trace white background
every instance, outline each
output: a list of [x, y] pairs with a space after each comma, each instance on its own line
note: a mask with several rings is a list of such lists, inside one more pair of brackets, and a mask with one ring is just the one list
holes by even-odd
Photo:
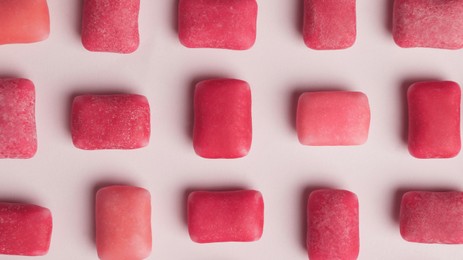
[[[463, 83], [463, 52], [432, 49], [402, 49], [394, 44], [390, 31], [391, 9], [392, 0], [357, 1], [358, 38], [353, 48], [339, 51], [313, 51], [304, 45], [301, 34], [302, 0], [281, 1], [275, 0], [259, 1], [257, 42], [248, 52], [210, 49], [188, 49], [179, 43], [176, 32], [176, 0], [142, 1], [140, 15], [141, 46], [135, 53], [128, 55], [88, 52], [80, 43], [81, 0], [50, 0], [51, 34], [49, 40], [33, 44], [0, 46], [0, 76], [29, 78], [35, 83], [37, 95], [36, 111], [39, 148], [33, 160], [0, 160], [0, 200], [33, 203], [50, 208], [54, 218], [52, 242], [48, 255], [33, 259], [97, 259], [94, 241], [93, 208], [95, 191], [100, 187], [111, 184], [130, 184], [147, 188], [152, 194], [153, 251], [149, 259], [178, 260], [287, 259], [307, 259], [305, 247], [305, 205], [308, 192], [319, 187], [343, 188], [354, 192], [359, 196], [361, 248], [359, 259], [459, 259], [463, 257], [463, 246], [433, 245], [408, 243], [400, 237], [397, 219], [400, 194], [408, 190], [463, 190], [463, 154], [451, 159], [421, 160], [410, 157], [406, 145], [406, 88], [413, 80], [444, 79]], [[192, 146], [192, 98], [194, 83], [212, 77], [232, 77], [248, 81], [251, 85], [253, 102], [253, 143], [248, 157], [232, 160], [207, 160], [195, 155]], [[149, 147], [131, 151], [82, 151], [72, 145], [69, 129], [70, 103], [75, 95], [85, 93], [117, 93], [137, 93], [147, 96], [152, 110], [152, 135]], [[196, 189], [222, 189], [226, 188], [250, 188], [262, 191], [265, 203], [265, 225], [262, 240], [251, 243], [194, 244], [189, 238], [185, 219], [185, 201], [188, 191]], [[364, 92], [369, 98], [372, 116], [369, 140], [365, 145], [354, 147], [308, 147], [299, 144], [294, 128], [296, 99], [301, 92], [321, 89], [355, 90]], [[0, 259], [13, 259], [10, 255]]]

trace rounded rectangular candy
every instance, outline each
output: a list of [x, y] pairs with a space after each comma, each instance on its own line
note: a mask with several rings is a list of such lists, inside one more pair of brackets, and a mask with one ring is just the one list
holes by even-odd
[[34, 205], [26, 204], [0, 202], [0, 254], [14, 255], [35, 256], [46, 255], [49, 249], [52, 231], [52, 216], [50, 211], [46, 208]]
[[192, 48], [219, 48], [237, 50], [243, 50], [251, 48], [255, 41], [256, 37], [257, 3], [256, 0], [180, 0], [178, 11], [178, 32], [180, 41], [184, 46]]
[[235, 191], [223, 191], [219, 192], [205, 191], [196, 191], [189, 194], [188, 201], [188, 229], [190, 237], [194, 242], [201, 243], [224, 242], [249, 242], [258, 240], [262, 236], [264, 219], [264, 206], [262, 196], [260, 192], [253, 190], [239, 190]]
[[134, 149], [143, 147], [148, 144], [150, 136], [150, 110], [148, 102], [145, 96], [131, 94], [119, 94], [115, 95], [83, 95], [75, 97], [72, 106], [72, 120], [71, 127], [73, 144], [77, 147], [85, 150], [106, 149]]
[[415, 191], [411, 191], [403, 194], [400, 211], [400, 232], [402, 237], [406, 240], [411, 242], [428, 243], [453, 244], [463, 244], [463, 192], [437, 192]]
[[252, 139], [251, 96], [250, 88], [247, 82], [241, 80], [231, 79], [213, 79], [199, 82], [196, 86], [194, 98], [194, 119], [193, 142], [194, 150], [199, 156], [207, 158], [237, 158], [245, 156], [250, 150]]
[[368, 137], [370, 120], [370, 110], [367, 96], [360, 92], [336, 91], [329, 91], [327, 92], [307, 92], [302, 94], [299, 98], [297, 112], [296, 127], [298, 136], [300, 143], [305, 145], [320, 146], [353, 145], [359, 145], [365, 143]]
[[357, 259], [359, 252], [359, 224], [358, 201], [357, 197], [354, 193], [344, 190], [335, 190], [323, 189], [314, 191], [309, 195], [307, 210], [308, 219], [307, 232], [307, 244], [309, 259], [314, 260], [322, 260], [335, 259], [352, 260]]
[[30, 158], [34, 156], [37, 150], [36, 122], [35, 121], [35, 88], [33, 84], [30, 80], [17, 78], [2, 78], [0, 81], [0, 143], [0, 158]]
[[303, 36], [305, 44], [312, 49], [323, 50], [344, 49], [350, 47], [354, 44], [356, 37], [356, 0], [304, 0]]
[[82, 19], [82, 42], [84, 47], [90, 51], [103, 52], [130, 53], [134, 52], [139, 46], [139, 40], [138, 19], [140, 4], [140, 0], [84, 0]]
[[2, 0], [0, 3], [0, 44], [23, 43], [29, 43], [41, 41], [48, 38], [50, 31], [50, 21], [48, 8], [46, 0]]
[[395, 0], [393, 10], [393, 37], [397, 45], [401, 47], [423, 47], [449, 49], [459, 49], [463, 47], [463, 0]]
[[109, 186], [99, 189], [96, 195], [96, 245], [99, 258], [103, 260], [124, 259], [128, 259], [139, 260], [144, 259], [150, 255], [152, 246], [151, 223], [151, 202], [150, 193], [146, 190], [142, 188], [130, 186]]
[[445, 81], [435, 82], [418, 82], [411, 85], [408, 90], [409, 128], [408, 148], [411, 155], [418, 158], [450, 158], [456, 156], [459, 152], [461, 148], [460, 127], [460, 107], [461, 91], [459, 86], [456, 82]]

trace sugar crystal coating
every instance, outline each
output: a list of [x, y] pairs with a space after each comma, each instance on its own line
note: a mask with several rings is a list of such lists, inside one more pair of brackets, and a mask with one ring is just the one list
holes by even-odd
[[418, 82], [411, 85], [408, 90], [409, 129], [408, 148], [411, 155], [418, 158], [450, 158], [456, 156], [459, 152], [461, 148], [460, 125], [460, 109], [461, 91], [459, 85], [454, 82], [447, 81]]
[[50, 31], [50, 22], [48, 6], [46, 0], [2, 0], [0, 3], [0, 44], [25, 43], [31, 43], [41, 41], [48, 38]]
[[355, 0], [304, 0], [303, 36], [305, 44], [312, 49], [322, 50], [343, 49], [350, 47], [354, 44], [356, 37], [356, 5]]
[[264, 219], [264, 207], [262, 195], [258, 191], [250, 190], [238, 190], [236, 191], [223, 191], [219, 192], [207, 191], [196, 191], [189, 194], [188, 201], [188, 229], [191, 239], [198, 243], [227, 242], [249, 242], [258, 240], [262, 236]]
[[140, 0], [84, 0], [82, 19], [82, 42], [85, 48], [91, 51], [102, 52], [128, 53], [132, 53], [138, 48], [139, 44], [138, 18], [140, 6]]
[[309, 195], [307, 210], [308, 222], [307, 229], [307, 244], [309, 259], [314, 260], [333, 260], [337, 259], [350, 260], [357, 259], [359, 252], [359, 224], [358, 201], [357, 197], [354, 193], [343, 190], [333, 190], [323, 189], [314, 191]]
[[72, 120], [71, 124], [72, 138], [74, 145], [79, 148], [87, 150], [104, 149], [134, 149], [143, 147], [148, 144], [150, 135], [150, 110], [148, 102], [144, 96], [132, 94], [119, 94], [115, 95], [86, 95], [78, 96], [74, 99], [72, 107]]
[[105, 260], [124, 259], [139, 260], [144, 259], [150, 255], [152, 246], [151, 221], [151, 202], [150, 193], [146, 190], [142, 188], [130, 186], [109, 186], [99, 189], [96, 195], [96, 243], [98, 255], [100, 259]]
[[184, 46], [192, 48], [220, 48], [236, 50], [243, 50], [251, 48], [255, 41], [256, 37], [257, 4], [255, 0], [180, 0], [178, 11], [178, 27], [179, 39]]
[[437, 192], [415, 191], [411, 191], [403, 194], [400, 211], [400, 233], [404, 239], [411, 242], [426, 243], [455, 244], [463, 244], [463, 192]]
[[36, 124], [35, 119], [35, 88], [32, 82], [26, 79], [10, 78], [4, 78], [0, 80], [0, 158], [30, 158], [35, 155], [37, 148]]
[[47, 209], [39, 206], [27, 204], [0, 202], [0, 254], [32, 256], [39, 256], [47, 254], [49, 249], [52, 231], [52, 217], [51, 212]]

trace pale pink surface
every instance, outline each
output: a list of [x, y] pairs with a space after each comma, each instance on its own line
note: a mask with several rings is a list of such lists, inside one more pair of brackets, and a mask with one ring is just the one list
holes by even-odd
[[36, 126], [35, 119], [35, 89], [33, 83], [27, 79], [3, 78], [0, 82], [0, 158], [30, 158], [35, 155], [37, 148]]
[[0, 254], [32, 256], [46, 255], [49, 249], [52, 231], [52, 216], [50, 211], [46, 208], [34, 205], [14, 203], [6, 203], [2, 202], [0, 205]]
[[188, 229], [190, 237], [194, 242], [201, 243], [224, 242], [250, 242], [259, 240], [263, 233], [264, 215], [264, 204], [262, 196], [260, 192], [253, 190], [239, 190], [235, 191], [223, 191], [219, 192], [205, 191], [196, 191], [189, 194], [188, 201]]
[[144, 96], [132, 94], [118, 94], [116, 95], [87, 95], [77, 96], [74, 100], [72, 106], [72, 116], [71, 129], [73, 142], [76, 147], [87, 150], [104, 149], [134, 149], [143, 147], [148, 144], [150, 136], [150, 108], [147, 100]]
[[152, 247], [151, 220], [151, 200], [149, 191], [142, 188], [130, 186], [109, 186], [99, 190], [96, 195], [96, 210], [95, 214], [96, 224], [96, 245], [99, 258], [103, 260], [137, 260], [146, 258], [150, 255]]
[[401, 47], [422, 47], [452, 49], [459, 49], [463, 47], [463, 0], [453, 0], [449, 1], [441, 0], [395, 0], [393, 10], [393, 36], [396, 43]]
[[419, 82], [412, 84], [408, 90], [409, 127], [408, 148], [411, 155], [418, 158], [450, 158], [456, 156], [459, 152], [461, 148], [460, 125], [460, 109], [461, 91], [458, 83], [447, 81], [439, 82]]
[[359, 223], [358, 200], [356, 195], [350, 191], [342, 190], [332, 190], [324, 189], [314, 191], [309, 195], [307, 210], [308, 219], [307, 234], [307, 244], [309, 259], [314, 260], [348, 260], [357, 259], [359, 252]]
[[2, 0], [0, 3], [0, 44], [23, 43], [29, 43], [41, 41], [48, 38], [50, 31], [50, 21], [48, 8], [46, 0]]
[[359, 145], [367, 142], [370, 120], [370, 110], [367, 96], [360, 92], [333, 91], [327, 92], [307, 92], [302, 94], [299, 99], [298, 104], [296, 124], [297, 132], [300, 143], [305, 145], [322, 146], [349, 145]]
[[411, 242], [428, 243], [455, 244], [463, 244], [463, 193], [459, 192], [437, 192], [415, 191], [411, 191], [403, 194], [400, 212], [400, 233], [404, 239]]
[[220, 48], [236, 50], [243, 50], [251, 48], [255, 41], [256, 36], [257, 4], [255, 0], [180, 0], [178, 11], [178, 32], [181, 43], [187, 47], [194, 48]]
[[194, 100], [194, 119], [193, 142], [194, 150], [199, 156], [207, 158], [238, 158], [247, 155], [250, 149], [252, 140], [251, 96], [251, 91], [247, 82], [241, 80], [231, 79], [213, 79], [199, 82], [196, 86]]
[[356, 0], [304, 0], [303, 36], [304, 41], [307, 46], [313, 49], [322, 50], [344, 49], [353, 45], [356, 38]]
[[82, 19], [82, 43], [87, 50], [101, 52], [130, 53], [134, 52], [139, 47], [139, 41], [138, 18], [140, 6], [140, 0], [84, 0]]

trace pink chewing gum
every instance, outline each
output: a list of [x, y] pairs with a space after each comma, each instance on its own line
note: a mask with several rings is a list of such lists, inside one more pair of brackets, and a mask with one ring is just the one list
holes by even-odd
[[370, 110], [367, 96], [360, 92], [336, 91], [331, 91], [327, 92], [306, 92], [301, 95], [298, 102], [296, 126], [298, 137], [300, 144], [316, 146], [332, 146], [361, 145], [367, 141], [370, 121]]
[[402, 238], [410, 242], [427, 243], [454, 244], [463, 244], [463, 192], [437, 192], [415, 191], [411, 191], [403, 194], [400, 211], [400, 231]]
[[31, 256], [39, 256], [47, 254], [49, 249], [52, 231], [52, 216], [50, 211], [46, 208], [34, 205], [14, 203], [6, 203], [2, 202], [0, 205], [0, 254]]
[[450, 158], [456, 156], [459, 152], [461, 148], [460, 127], [460, 107], [461, 91], [458, 83], [447, 81], [439, 82], [418, 82], [411, 85], [408, 90], [409, 129], [408, 148], [411, 155], [417, 158]]
[[0, 158], [16, 158], [25, 159], [33, 157], [37, 150], [36, 122], [35, 121], [35, 88], [32, 82], [26, 79], [10, 78], [0, 79], [0, 104], [0, 134]]
[[318, 50], [325, 50], [344, 49], [350, 47], [354, 44], [356, 37], [356, 4], [355, 0], [304, 0], [303, 37], [305, 44], [310, 48]]
[[404, 48], [415, 47], [441, 48], [444, 49], [459, 49], [463, 47], [463, 0], [441, 1], [443, 0], [395, 0], [393, 10], [393, 37], [397, 45]]
[[314, 260], [322, 260], [335, 259], [352, 260], [357, 259], [359, 252], [359, 224], [358, 201], [357, 197], [354, 193], [344, 190], [332, 190], [325, 189], [313, 191], [309, 197], [307, 211], [308, 217], [307, 244], [309, 259]]
[[48, 8], [46, 0], [2, 0], [0, 3], [0, 44], [23, 43], [31, 43], [41, 41], [48, 38], [50, 31], [50, 21]]
[[248, 83], [244, 81], [233, 79], [213, 79], [199, 82], [196, 86], [194, 100], [194, 119], [193, 144], [195, 152], [200, 156], [206, 158], [237, 158], [246, 156], [250, 150], [252, 139], [251, 98], [251, 92]]
[[90, 51], [100, 52], [131, 53], [138, 49], [139, 43], [138, 18], [140, 6], [140, 0], [84, 0], [82, 20], [82, 43], [85, 48]]
[[99, 258], [103, 260], [124, 259], [139, 260], [144, 259], [150, 255], [152, 247], [151, 222], [151, 202], [150, 193], [146, 190], [142, 188], [130, 186], [110, 186], [99, 189], [96, 195], [96, 245]]
[[130, 94], [118, 94], [116, 95], [87, 95], [77, 96], [74, 100], [72, 106], [72, 120], [71, 127], [73, 144], [78, 148], [86, 150], [107, 149], [134, 149], [143, 147], [148, 144], [150, 135], [150, 109], [146, 97], [140, 95]]
[[256, 0], [180, 0], [178, 11], [178, 30], [180, 42], [185, 46], [191, 48], [218, 48], [236, 50], [243, 50], [251, 48], [255, 42], [256, 36], [257, 4]]
[[263, 233], [264, 213], [264, 205], [262, 196], [260, 192], [253, 190], [239, 190], [235, 191], [224, 191], [220, 192], [202, 191], [191, 192], [188, 197], [188, 229], [190, 237], [194, 242], [201, 243], [226, 242], [250, 242], [259, 240]]

